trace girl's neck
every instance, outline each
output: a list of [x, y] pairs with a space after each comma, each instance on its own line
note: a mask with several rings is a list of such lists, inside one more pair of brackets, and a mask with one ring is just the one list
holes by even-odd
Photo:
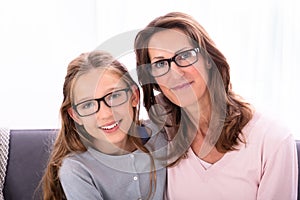
[[94, 143], [94, 146], [100, 151], [105, 154], [110, 155], [124, 155], [132, 152], [136, 150], [136, 148], [134, 144], [128, 139], [126, 139], [126, 140], [122, 142], [122, 144], [115, 145], [110, 143], [107, 141], [98, 141]]

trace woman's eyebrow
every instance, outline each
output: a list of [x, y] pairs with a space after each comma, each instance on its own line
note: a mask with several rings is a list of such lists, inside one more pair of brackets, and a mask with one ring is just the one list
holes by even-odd
[[[182, 51], [187, 50], [192, 48], [194, 47], [184, 47], [180, 49], [175, 52], [174, 51], [174, 55], [175, 55], [182, 52]], [[167, 59], [163, 56], [156, 56], [152, 58], [152, 60], [156, 60]], [[166, 52], [170, 52], [172, 51], [168, 51]]]
[[183, 48], [182, 48], [175, 52], [175, 54], [181, 53], [183, 51], [188, 50], [194, 47], [185, 47]]
[[151, 58], [157, 60], [164, 59], [166, 58], [164, 56], [158, 56]]

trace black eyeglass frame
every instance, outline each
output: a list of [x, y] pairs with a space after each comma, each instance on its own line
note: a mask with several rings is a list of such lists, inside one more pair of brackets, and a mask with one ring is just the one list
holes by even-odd
[[[191, 49], [180, 52], [176, 54], [172, 57], [168, 59], [162, 59], [155, 62], [147, 65], [146, 68], [146, 69], [151, 76], [154, 77], [160, 77], [166, 74], [170, 71], [171, 66], [171, 62], [174, 62], [177, 66], [182, 67], [188, 67], [192, 65], [198, 61], [198, 57], [196, 57], [196, 60], [194, 62], [190, 63], [187, 65], [183, 65], [183, 66], [177, 63], [176, 58], [177, 56], [185, 53], [190, 51], [194, 51], [196, 54], [200, 53], [200, 48], [198, 47]], [[152, 65], [160, 62], [164, 62], [162, 61], [167, 61], [168, 63], [168, 70], [164, 73], [160, 75], [156, 76], [153, 75], [151, 71]]]
[[[116, 107], [121, 105], [127, 102], [128, 100], [128, 91], [132, 90], [128, 87], [129, 88], [119, 89], [121, 90], [116, 90], [107, 94], [104, 96], [100, 98], [95, 99], [91, 99], [84, 101], [72, 106], [72, 107], [80, 117], [86, 117], [92, 115], [96, 113], [100, 110], [100, 102], [103, 101], [106, 106], [110, 108], [112, 107]], [[105, 99], [108, 96], [114, 93], [119, 92], [121, 91], [125, 91], [126, 93], [126, 99], [123, 103], [116, 105], [112, 106], [107, 103]], [[98, 109], [92, 113], [87, 115], [81, 115], [78, 110], [77, 108], [78, 106], [87, 102], [89, 102], [90, 101], [97, 101], [98, 107]]]

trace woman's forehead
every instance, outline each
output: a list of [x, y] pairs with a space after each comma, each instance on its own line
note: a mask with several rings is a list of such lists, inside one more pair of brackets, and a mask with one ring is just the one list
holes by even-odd
[[178, 29], [166, 29], [153, 34], [149, 41], [148, 46], [148, 48], [159, 49], [167, 51], [173, 51], [183, 47], [183, 46], [187, 46], [191, 44], [190, 39], [186, 34]]

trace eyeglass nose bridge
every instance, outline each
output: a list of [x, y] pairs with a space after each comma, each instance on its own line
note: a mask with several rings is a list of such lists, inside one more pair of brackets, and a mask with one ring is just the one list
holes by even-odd
[[176, 57], [179, 55], [176, 55], [171, 58], [167, 59], [168, 65], [168, 70], [165, 74], [170, 72], [171, 68], [171, 63], [174, 62], [175, 63], [177, 67], [176, 71], [179, 70], [181, 71], [181, 68], [185, 67], [183, 66], [178, 63], [177, 64]]
[[176, 61], [176, 57], [178, 55], [176, 55], [171, 58], [165, 60], [168, 62], [168, 69], [163, 75], [168, 73], [171, 69], [171, 63], [173, 62], [178, 66], [176, 67], [181, 67]]
[[178, 67], [182, 67], [176, 62], [176, 59], [177, 55], [176, 55], [171, 58], [167, 59], [168, 64], [169, 68], [169, 70], [167, 71], [169, 71], [171, 67], [171, 63], [174, 62]]
[[101, 97], [103, 98], [96, 99], [96, 100], [98, 104], [98, 108], [96, 112], [99, 112], [101, 107], [101, 102], [103, 102], [104, 103], [106, 107], [111, 108], [112, 106], [107, 103], [105, 99], [105, 97]]

